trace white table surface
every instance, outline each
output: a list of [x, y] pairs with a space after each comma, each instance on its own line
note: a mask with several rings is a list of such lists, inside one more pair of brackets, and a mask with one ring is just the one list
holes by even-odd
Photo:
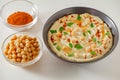
[[[43, 50], [44, 55], [42, 56], [41, 60], [34, 64], [34, 65], [24, 68], [16, 67], [6, 62], [0, 49], [0, 80], [120, 80], [120, 48], [120, 44], [119, 42], [116, 48], [110, 55], [103, 59], [99, 61], [94, 63], [84, 64], [74, 64], [66, 62], [63, 61], [57, 58], [48, 51], [45, 45], [44, 46], [44, 52]], [[99, 10], [103, 12], [112, 18], [116, 24], [120, 32], [120, 0], [30, 0], [38, 6], [40, 14], [39, 18], [40, 18], [39, 22], [31, 29], [26, 31], [37, 34], [38, 35], [43, 39], [41, 36], [41, 32], [44, 24], [49, 17], [54, 13], [62, 9], [69, 7], [78, 6], [82, 6], [91, 7]], [[0, 48], [2, 44], [4, 39], [9, 35], [16, 32], [6, 27], [5, 26], [5, 25], [0, 22]], [[0, 7], [5, 3], [11, 0], [0, 0]]]

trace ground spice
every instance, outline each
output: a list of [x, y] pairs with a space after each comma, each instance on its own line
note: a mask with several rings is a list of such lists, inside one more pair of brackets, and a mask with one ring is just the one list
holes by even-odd
[[33, 19], [31, 15], [25, 12], [19, 12], [21, 11], [17, 12], [16, 12], [12, 14], [7, 18], [7, 22], [10, 24], [15, 25], [24, 25], [30, 23]]

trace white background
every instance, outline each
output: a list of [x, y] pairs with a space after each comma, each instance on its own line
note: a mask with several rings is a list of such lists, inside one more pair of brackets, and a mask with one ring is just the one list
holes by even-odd
[[[51, 54], [47, 49], [45, 45], [44, 46], [44, 52], [43, 50], [44, 55], [42, 57], [40, 61], [29, 67], [24, 68], [16, 67], [6, 62], [0, 49], [0, 80], [120, 80], [120, 44], [119, 42], [116, 48], [110, 55], [103, 59], [97, 62], [86, 64], [75, 64], [62, 61]], [[51, 15], [56, 12], [62, 9], [69, 7], [78, 6], [82, 6], [91, 7], [99, 10], [103, 12], [112, 18], [116, 24], [119, 30], [120, 30], [120, 0], [30, 0], [38, 6], [40, 14], [39, 19], [40, 19], [38, 23], [31, 29], [26, 31], [29, 31], [27, 32], [35, 33], [41, 37], [41, 39], [43, 39], [41, 36], [42, 30], [44, 24]], [[16, 32], [8, 28], [1, 22], [0, 23], [0, 48], [2, 44], [4, 39], [9, 35]], [[5, 3], [10, 0], [0, 0], [0, 7]]]

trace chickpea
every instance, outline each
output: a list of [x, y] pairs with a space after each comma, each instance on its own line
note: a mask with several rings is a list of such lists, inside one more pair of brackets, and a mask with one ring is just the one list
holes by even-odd
[[7, 56], [9, 57], [7, 58], [12, 59], [12, 55], [11, 54]]
[[10, 39], [12, 40], [16, 40], [17, 38], [17, 36], [15, 35]]
[[6, 49], [4, 52], [4, 54], [8, 54], [8, 50], [10, 49]]
[[38, 48], [35, 50], [39, 52], [41, 50]]
[[26, 59], [22, 59], [21, 61], [22, 63], [26, 62]]
[[16, 51], [14, 50], [13, 49], [12, 54], [16, 54]]
[[16, 59], [15, 58], [18, 56], [16, 54], [12, 54], [12, 58]]
[[35, 47], [31, 47], [32, 51], [36, 50], [35, 49]]
[[19, 53], [17, 53], [17, 57], [21, 57], [23, 56]]
[[7, 44], [6, 49], [9, 49], [10, 45], [8, 42], [8, 46]]
[[27, 53], [28, 49], [27, 47], [26, 47], [24, 47], [24, 51], [26, 51]]
[[11, 60], [14, 62], [16, 62], [16, 59], [14, 58]]
[[39, 49], [40, 51], [39, 46], [39, 45], [36, 37], [32, 37], [34, 38], [27, 36], [29, 35], [20, 35], [18, 36], [14, 35], [11, 39], [10, 41], [6, 46], [4, 53], [7, 58], [14, 62], [22, 62], [20, 63], [26, 62], [32, 60], [37, 57], [38, 53], [39, 55]]
[[21, 49], [19, 48], [17, 48], [16, 52], [19, 53], [21, 52]]
[[28, 57], [26, 55], [22, 55], [23, 60], [24, 59]]
[[34, 37], [33, 40], [36, 41], [37, 39], [38, 38]]
[[36, 55], [33, 55], [33, 59], [37, 57]]
[[9, 49], [8, 54], [12, 54], [12, 51], [10, 50]]
[[23, 48], [24, 47], [22, 43], [20, 43], [20, 47]]
[[16, 58], [17, 63], [18, 62], [21, 62], [21, 58]]
[[30, 48], [28, 48], [28, 52], [31, 52], [33, 50]]
[[27, 55], [31, 56], [34, 54], [30, 53]]
[[21, 51], [21, 54], [24, 55], [25, 53], [25, 51]]

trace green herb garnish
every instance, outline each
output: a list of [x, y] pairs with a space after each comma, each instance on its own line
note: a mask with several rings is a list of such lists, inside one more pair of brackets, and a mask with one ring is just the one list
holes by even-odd
[[57, 30], [50, 30], [51, 34], [56, 33], [57, 33]]
[[59, 30], [61, 33], [64, 29], [65, 28], [61, 26], [59, 29]]
[[77, 49], [82, 49], [83, 48], [80, 44], [76, 44], [75, 47]]
[[72, 48], [73, 48], [73, 44], [71, 43], [69, 43], [69, 47]]
[[110, 35], [110, 32], [106, 32], [105, 35], [108, 35], [106, 36]]
[[83, 32], [83, 36], [86, 36], [86, 34], [87, 33]]
[[79, 15], [78, 14], [77, 20], [81, 20], [81, 16]]
[[73, 24], [73, 22], [69, 22], [68, 24], [67, 22], [67, 26], [71, 27]]
[[67, 32], [63, 32], [65, 36], [66, 35], [69, 34]]
[[53, 43], [53, 45], [56, 45], [58, 43]]
[[56, 48], [59, 52], [61, 49], [61, 48], [58, 44]]
[[69, 52], [68, 57], [73, 57], [74, 55], [74, 53], [70, 53]]
[[95, 42], [96, 42], [96, 38], [92, 38], [92, 41]]
[[94, 25], [92, 22], [90, 25], [93, 29]]
[[91, 34], [91, 31], [90, 30], [86, 31], [90, 34]]
[[98, 45], [102, 45], [100, 41], [97, 41]]
[[95, 55], [97, 53], [95, 51], [91, 51], [90, 53], [91, 55]]

